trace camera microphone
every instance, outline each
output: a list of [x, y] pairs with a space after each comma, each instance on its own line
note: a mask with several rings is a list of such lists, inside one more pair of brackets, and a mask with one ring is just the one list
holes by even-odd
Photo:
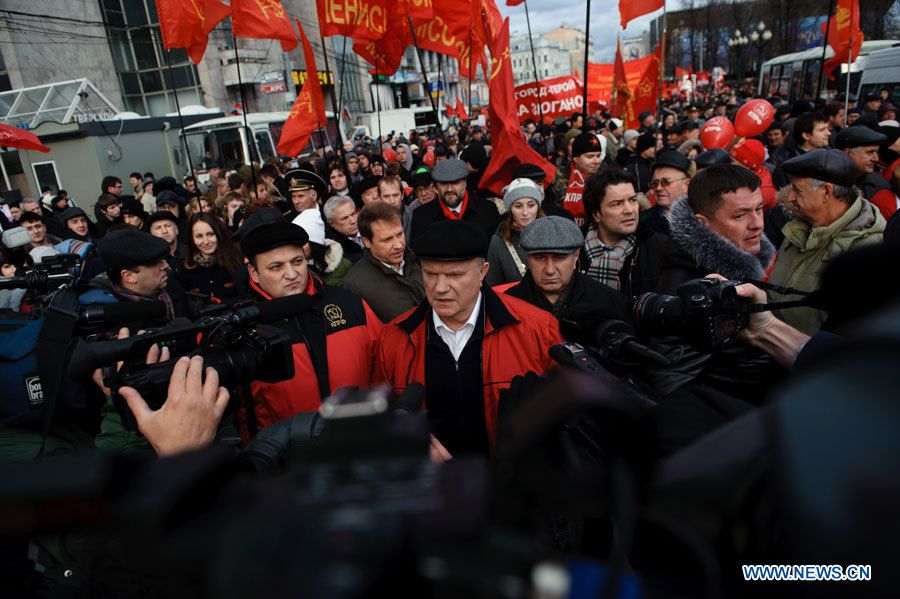
[[139, 320], [143, 321], [164, 318], [166, 314], [166, 304], [159, 300], [150, 300], [148, 301], [132, 301], [101, 304], [93, 304], [81, 307], [79, 311], [79, 324], [89, 325], [126, 323]]
[[311, 296], [303, 293], [261, 302], [236, 310], [237, 319], [241, 322], [251, 322], [266, 324], [277, 322], [313, 309], [313, 301]]

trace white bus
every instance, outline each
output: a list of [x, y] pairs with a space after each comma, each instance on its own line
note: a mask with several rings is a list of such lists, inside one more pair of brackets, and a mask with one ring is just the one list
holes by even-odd
[[[821, 71], [823, 48], [812, 48], [804, 51], [778, 56], [763, 63], [760, 71], [758, 93], [765, 98], [777, 93], [791, 105], [796, 101], [802, 99], [813, 99], [816, 93], [817, 79]], [[860, 77], [865, 68], [867, 55], [875, 51], [890, 47], [897, 42], [893, 40], [864, 41], [859, 56], [850, 66], [851, 92], [855, 93], [859, 85]], [[831, 81], [825, 75], [821, 91], [822, 98], [830, 99], [845, 91], [846, 87], [847, 65], [844, 64], [834, 70], [835, 80]], [[829, 45], [825, 54], [826, 59], [835, 55]]]
[[[248, 129], [244, 127], [244, 116], [230, 116], [211, 119], [185, 127], [182, 133], [182, 144], [186, 145], [195, 168], [204, 168], [207, 161], [214, 160], [221, 160], [226, 169], [235, 169], [240, 166], [255, 161], [261, 164], [276, 155], [276, 147], [289, 112], [266, 112], [246, 114]], [[326, 110], [327, 126], [313, 133], [307, 145], [299, 156], [303, 157], [322, 147], [322, 143], [336, 149], [339, 145], [337, 122], [332, 112]], [[347, 139], [346, 133], [342, 131], [343, 139]]]

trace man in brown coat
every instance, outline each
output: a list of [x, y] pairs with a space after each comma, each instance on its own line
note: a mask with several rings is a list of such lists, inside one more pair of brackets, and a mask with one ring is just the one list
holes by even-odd
[[355, 263], [346, 274], [343, 285], [364, 299], [383, 322], [388, 322], [421, 302], [424, 297], [424, 288], [421, 270], [407, 247], [399, 209], [383, 202], [373, 202], [365, 206], [359, 214], [357, 224], [365, 248], [364, 257]]

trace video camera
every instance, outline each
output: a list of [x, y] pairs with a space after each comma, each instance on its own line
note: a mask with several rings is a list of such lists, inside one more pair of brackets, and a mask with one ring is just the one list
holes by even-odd
[[[136, 421], [118, 391], [119, 387], [128, 386], [137, 389], [152, 410], [160, 408], [165, 402], [173, 367], [179, 357], [201, 355], [205, 365], [216, 369], [222, 386], [233, 390], [254, 381], [277, 382], [293, 378], [294, 370], [290, 337], [280, 329], [266, 325], [312, 309], [311, 299], [302, 294], [244, 306], [207, 315], [194, 322], [183, 318], [174, 320], [167, 325], [127, 339], [90, 343], [78, 343], [69, 366], [71, 376], [85, 378], [98, 368], [114, 366], [119, 362], [125, 362], [110, 378], [108, 385], [114, 393], [114, 401], [127, 429], [137, 430]], [[153, 345], [170, 348], [172, 359], [155, 364], [145, 364], [146, 354]]]
[[40, 263], [36, 264], [20, 276], [0, 278], [0, 289], [28, 289], [41, 298], [65, 285], [71, 285], [75, 279], [74, 273], [81, 267], [81, 258], [76, 254], [59, 254], [51, 256], [45, 256]]

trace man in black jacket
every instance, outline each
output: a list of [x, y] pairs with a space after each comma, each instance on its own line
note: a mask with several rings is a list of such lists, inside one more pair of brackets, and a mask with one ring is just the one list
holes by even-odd
[[527, 256], [528, 269], [521, 282], [505, 291], [510, 295], [550, 312], [560, 320], [566, 320], [571, 310], [588, 306], [606, 316], [612, 316], [624, 320], [630, 320], [627, 299], [609, 287], [591, 279], [578, 272], [578, 258], [585, 239], [574, 221], [558, 216], [548, 216], [534, 221], [523, 230], [520, 239], [520, 244]]
[[585, 254], [582, 260], [588, 277], [620, 291], [630, 300], [645, 292], [654, 290], [659, 276], [659, 254], [666, 237], [653, 231], [644, 224], [639, 222], [636, 181], [630, 172], [611, 168], [588, 179], [583, 197], [585, 211], [589, 218], [590, 224], [585, 243]]
[[357, 212], [354, 200], [346, 196], [333, 196], [323, 205], [323, 211], [325, 222], [325, 235], [327, 239], [332, 239], [341, 245], [345, 257], [355, 264], [363, 255], [363, 245], [357, 223]]
[[496, 231], [501, 219], [496, 206], [491, 201], [471, 195], [466, 188], [466, 182], [469, 172], [465, 162], [458, 159], [450, 159], [437, 162], [431, 174], [438, 192], [438, 199], [414, 209], [410, 227], [410, 239], [413, 239], [431, 223], [444, 220], [463, 220], [473, 222], [481, 227], [489, 239]]

